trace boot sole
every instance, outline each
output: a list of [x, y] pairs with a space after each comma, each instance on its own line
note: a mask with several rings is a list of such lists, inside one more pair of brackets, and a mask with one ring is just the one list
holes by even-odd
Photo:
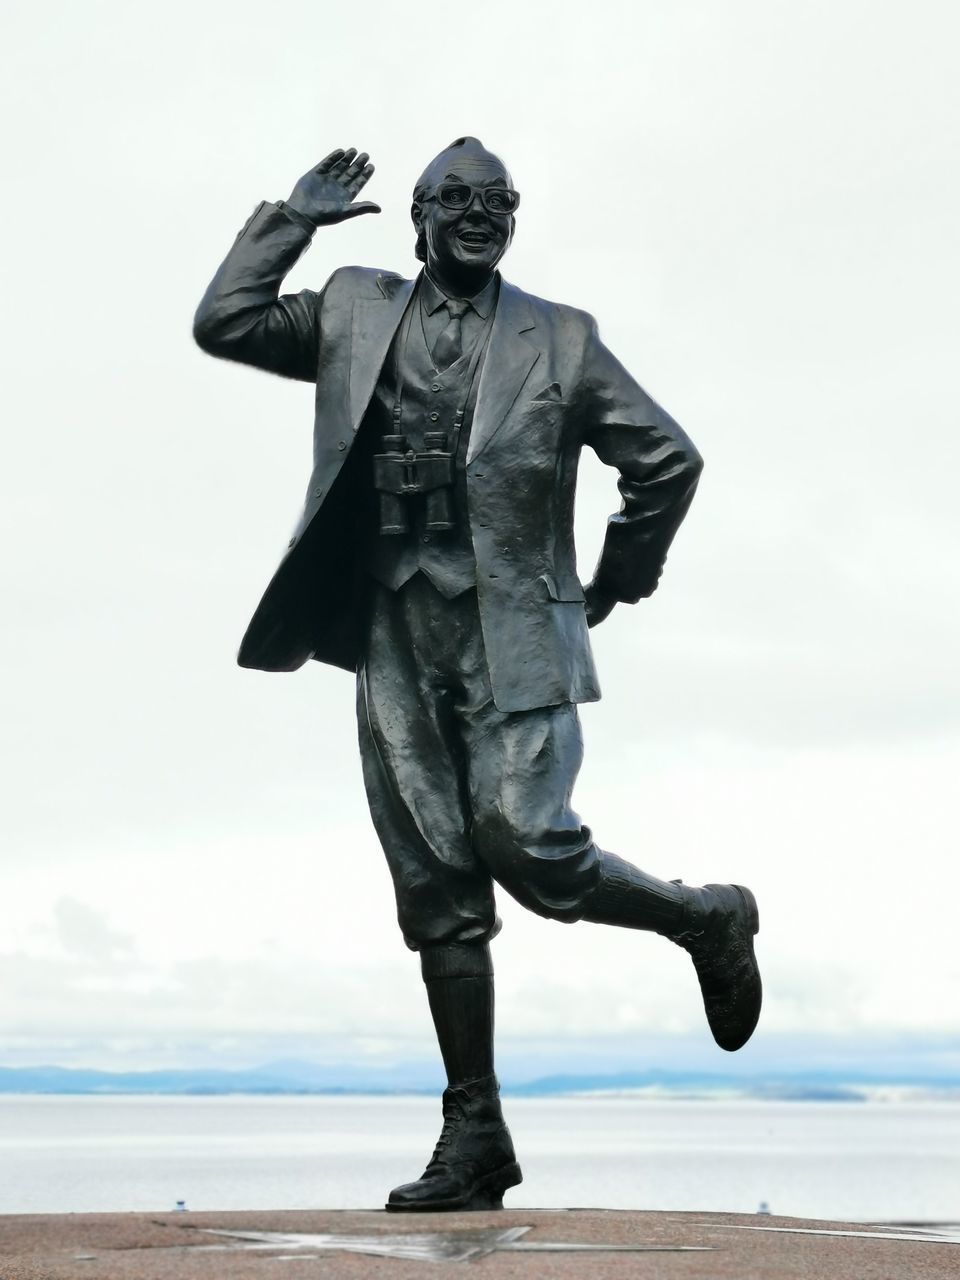
[[387, 1202], [384, 1209], [388, 1212], [430, 1212], [499, 1210], [503, 1208], [502, 1199], [505, 1192], [512, 1187], [520, 1184], [523, 1179], [519, 1165], [515, 1160], [480, 1178], [468, 1192], [461, 1196], [440, 1200], [403, 1203]]
[[718, 1041], [719, 1047], [728, 1052], [736, 1052], [746, 1044], [752, 1036], [759, 1020], [760, 1006], [762, 1002], [762, 982], [756, 962], [753, 944], [753, 938], [759, 931], [759, 913], [755, 896], [749, 888], [739, 885], [735, 885], [745, 904], [747, 911], [747, 925], [749, 932], [748, 944], [751, 958], [757, 971], [758, 985], [758, 1005], [756, 1021], [744, 1037], [738, 1037], [737, 1041], [729, 1044], [722, 1044]]
[[757, 903], [754, 895], [750, 889], [740, 885], [733, 886], [738, 890], [743, 899], [747, 909], [748, 925], [751, 935], [756, 935], [759, 931], [759, 913]]

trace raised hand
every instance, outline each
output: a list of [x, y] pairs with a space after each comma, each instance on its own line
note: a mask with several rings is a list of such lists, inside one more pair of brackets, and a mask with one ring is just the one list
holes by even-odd
[[380, 206], [369, 201], [352, 203], [374, 172], [367, 153], [357, 153], [356, 148], [334, 150], [297, 182], [286, 204], [318, 226], [332, 224], [366, 213], [380, 213]]

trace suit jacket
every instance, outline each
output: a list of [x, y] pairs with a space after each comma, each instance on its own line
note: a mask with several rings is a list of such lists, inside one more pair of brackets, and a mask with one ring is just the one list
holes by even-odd
[[[690, 504], [702, 465], [700, 455], [675, 421], [645, 393], [600, 341], [595, 321], [586, 313], [527, 294], [503, 281], [482, 371], [465, 467], [470, 527], [477, 567], [479, 611], [496, 706], [506, 712], [599, 698], [575, 556], [573, 525], [575, 482], [580, 449], [585, 443], [620, 473], [621, 511], [610, 518], [595, 580], [616, 601], [634, 602], [655, 590], [668, 547]], [[373, 492], [354, 441], [415, 282], [387, 272], [349, 266], [334, 273], [322, 289], [278, 297], [281, 281], [310, 242], [310, 234], [275, 205], [262, 202], [244, 227], [199, 304], [194, 331], [200, 347], [213, 354], [316, 384], [314, 463], [302, 514], [284, 556], [246, 631], [237, 660], [243, 666], [269, 670], [295, 670], [311, 657], [352, 670], [360, 660], [360, 579], [356, 551]]]

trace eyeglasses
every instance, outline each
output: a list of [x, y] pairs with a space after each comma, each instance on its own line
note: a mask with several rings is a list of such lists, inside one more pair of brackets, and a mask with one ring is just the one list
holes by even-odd
[[444, 207], [451, 210], [467, 210], [472, 204], [478, 194], [487, 212], [494, 215], [508, 215], [515, 212], [519, 204], [520, 196], [515, 190], [503, 187], [476, 187], [460, 182], [447, 181], [437, 187], [434, 195], [423, 197], [423, 201], [434, 199]]

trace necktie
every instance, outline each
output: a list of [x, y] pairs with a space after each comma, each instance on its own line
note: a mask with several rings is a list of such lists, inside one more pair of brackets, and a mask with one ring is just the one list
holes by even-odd
[[459, 360], [462, 354], [462, 319], [470, 304], [461, 299], [446, 299], [444, 305], [450, 318], [437, 339], [433, 354], [436, 367], [440, 372]]

